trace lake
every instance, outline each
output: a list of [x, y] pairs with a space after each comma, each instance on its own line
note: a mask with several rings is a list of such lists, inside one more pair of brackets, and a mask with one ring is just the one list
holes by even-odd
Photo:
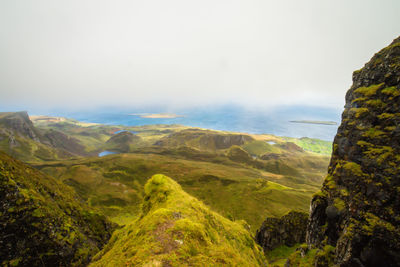
[[99, 155], [97, 156], [101, 157], [113, 154], [118, 154], [118, 152], [108, 151], [103, 151], [97, 154]]

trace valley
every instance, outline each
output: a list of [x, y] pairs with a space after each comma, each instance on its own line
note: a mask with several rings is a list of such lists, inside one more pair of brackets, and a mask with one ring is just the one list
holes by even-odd
[[[85, 123], [62, 117], [40, 116], [29, 117], [25, 111], [17, 113], [0, 113], [1, 149], [61, 183], [75, 192], [88, 208], [106, 216], [108, 220], [120, 227], [131, 227], [135, 223], [139, 223], [143, 215], [143, 206], [148, 197], [145, 189], [149, 179], [159, 174], [171, 177], [183, 190], [209, 207], [210, 211], [218, 213], [229, 220], [245, 226], [250, 235], [254, 235], [266, 217], [280, 217], [292, 210], [307, 212], [313, 194], [317, 192], [326, 173], [329, 157], [326, 152], [330, 149], [331, 144], [325, 141], [308, 138], [297, 139], [264, 134], [260, 135], [212, 130], [175, 125], [156, 125], [136, 126], [108, 125]], [[216, 257], [209, 255], [214, 262]]]
[[132, 126], [92, 124], [60, 117], [38, 116], [30, 118], [27, 112], [0, 112], [0, 158], [0, 259], [3, 266], [57, 265], [64, 266], [262, 266], [269, 264], [276, 266], [397, 266], [400, 261], [399, 202], [399, 99], [399, 73], [400, 37], [374, 56], [363, 68], [353, 73], [353, 85], [348, 92], [341, 124], [333, 143], [305, 137], [299, 138], [220, 131], [176, 125], [158, 125]]
[[[62, 159], [38, 159], [34, 155], [27, 162], [38, 169], [73, 187], [90, 206], [97, 209], [119, 224], [125, 224], [137, 216], [143, 197], [143, 187], [149, 177], [160, 172], [171, 177], [181, 184], [184, 190], [202, 201], [220, 214], [233, 220], [245, 219], [254, 231], [267, 216], [280, 216], [293, 209], [307, 211], [312, 194], [318, 190], [326, 171], [329, 157], [322, 154], [304, 150], [293, 142], [287, 142], [285, 138], [269, 135], [252, 135], [208, 130], [175, 125], [158, 125], [135, 127], [114, 126], [97, 124], [93, 125], [85, 125], [75, 120], [46, 117], [34, 117], [32, 126], [35, 131], [47, 133], [58, 131], [67, 135], [70, 140], [74, 140], [85, 148], [81, 153]], [[310, 150], [324, 146], [329, 149], [329, 141], [314, 147], [303, 147]], [[101, 157], [95, 156], [102, 151], [109, 151], [114, 154]], [[290, 141], [298, 141], [300, 145], [306, 143], [294, 138]], [[21, 154], [20, 159], [26, 159], [29, 155]], [[322, 141], [309, 139], [316, 144]], [[28, 141], [32, 143], [29, 136], [25, 136]], [[63, 148], [53, 147], [58, 150]]]

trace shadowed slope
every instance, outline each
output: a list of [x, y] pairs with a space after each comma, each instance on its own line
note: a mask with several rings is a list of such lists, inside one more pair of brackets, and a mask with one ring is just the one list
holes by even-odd
[[0, 265], [25, 266], [52, 266], [83, 265], [89, 262], [90, 258], [106, 243], [112, 232], [111, 224], [104, 217], [90, 211], [86, 205], [82, 203], [72, 189], [56, 180], [0, 152]]

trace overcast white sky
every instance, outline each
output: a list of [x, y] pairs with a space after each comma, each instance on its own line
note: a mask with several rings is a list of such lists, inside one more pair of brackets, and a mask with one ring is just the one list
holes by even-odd
[[131, 106], [156, 105], [184, 107], [193, 105], [234, 103], [246, 106], [265, 107], [281, 104], [316, 105], [339, 108], [343, 106], [345, 93], [351, 84], [352, 71], [361, 68], [373, 55], [400, 34], [400, 0], [286, 0], [282, 1], [256, 0], [125, 0], [70, 0], [66, 1], [50, 0], [1, 0], [0, 5], [0, 107], [42, 106], [69, 108], [108, 106]]

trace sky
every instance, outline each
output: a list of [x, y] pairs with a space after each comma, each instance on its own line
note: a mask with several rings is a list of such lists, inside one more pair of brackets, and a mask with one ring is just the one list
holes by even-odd
[[253, 108], [262, 108], [283, 105], [310, 105], [337, 108], [343, 108], [345, 92], [351, 87], [352, 72], [360, 68], [377, 52], [400, 34], [400, 0], [285, 0], [281, 1], [259, 0], [112, 0], [71, 0], [67, 1], [51, 0], [1, 0], [0, 5], [0, 109], [59, 108], [78, 110], [106, 106], [132, 107], [141, 106], [155, 106], [183, 108], [207, 105], [235, 104]]

